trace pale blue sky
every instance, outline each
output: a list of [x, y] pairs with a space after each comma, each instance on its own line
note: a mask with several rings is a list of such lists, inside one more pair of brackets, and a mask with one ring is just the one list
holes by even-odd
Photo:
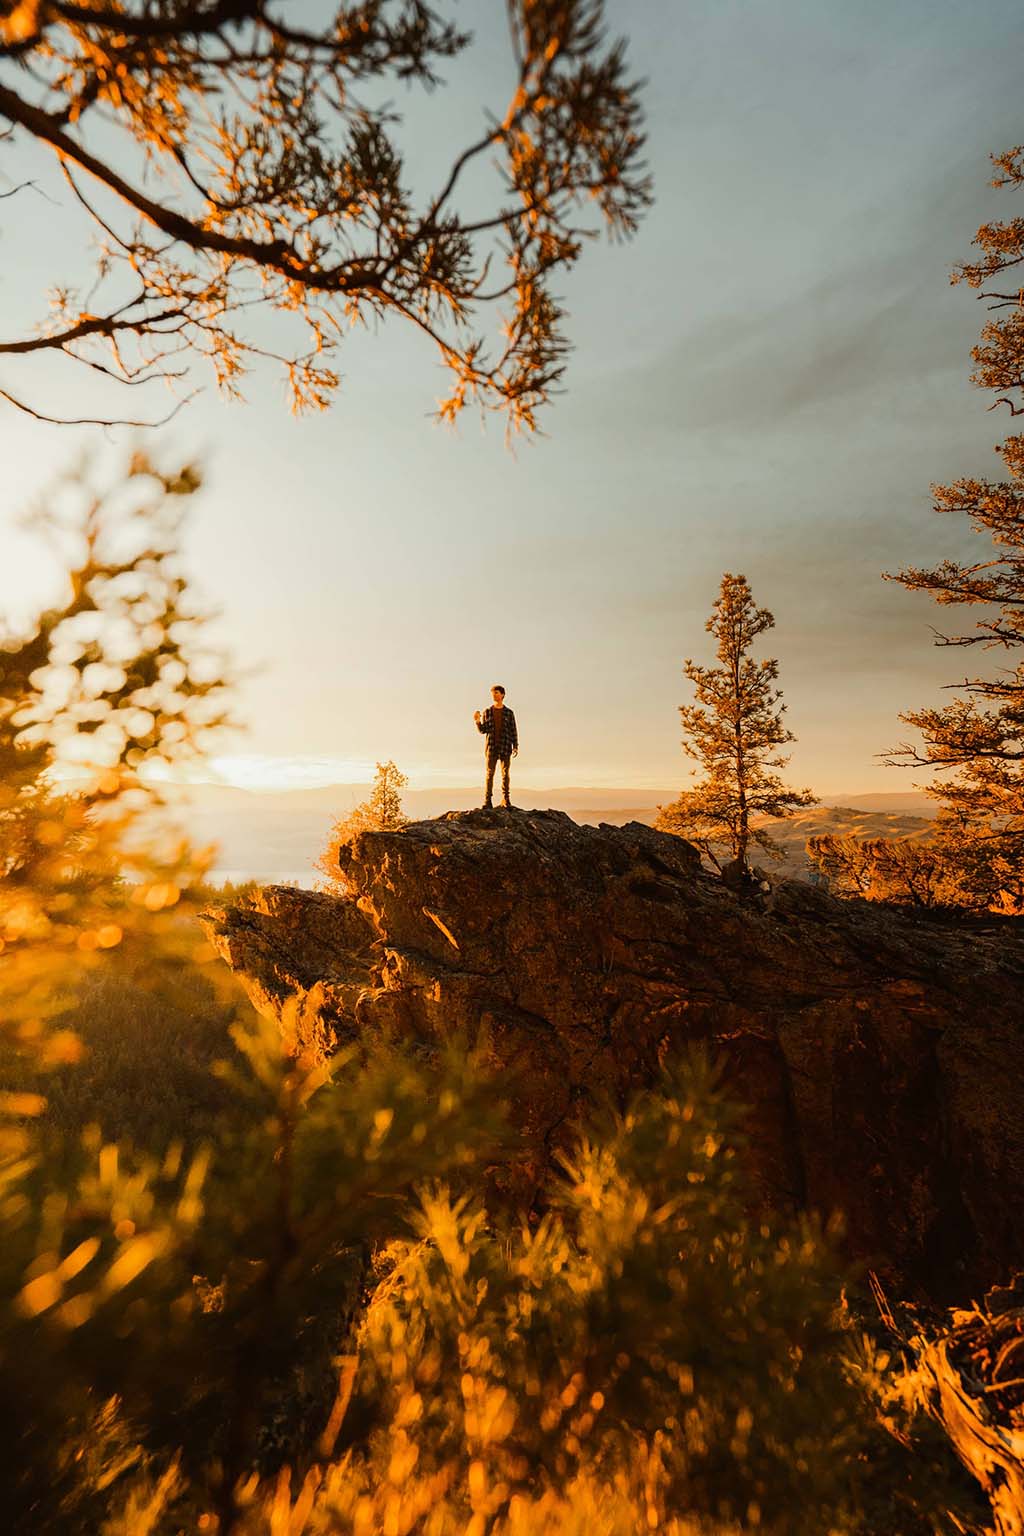
[[[627, 34], [634, 71], [648, 77], [650, 156], [658, 202], [631, 245], [593, 247], [564, 289], [575, 346], [563, 394], [544, 416], [545, 437], [507, 451], [500, 424], [466, 416], [454, 434], [428, 419], [444, 381], [429, 350], [399, 326], [350, 340], [340, 358], [345, 384], [329, 414], [294, 421], [271, 374], [250, 380], [247, 406], [218, 403], [211, 388], [159, 438], [206, 461], [209, 476], [187, 540], [191, 566], [205, 595], [224, 611], [218, 632], [251, 676], [239, 700], [250, 729], [227, 748], [278, 780], [286, 758], [297, 778], [363, 778], [376, 757], [394, 757], [417, 785], [471, 781], [480, 760], [471, 714], [500, 679], [521, 721], [523, 783], [682, 784], [676, 705], [685, 700], [681, 658], [706, 655], [704, 624], [723, 569], [742, 570], [778, 621], [771, 639], [797, 740], [790, 777], [828, 794], [910, 786], [911, 778], [879, 768], [873, 755], [899, 738], [898, 710], [934, 701], [963, 658], [930, 648], [931, 605], [879, 580], [879, 571], [964, 548], [964, 531], [930, 514], [929, 481], [999, 470], [991, 451], [1002, 425], [966, 381], [982, 309], [947, 277], [981, 220], [1018, 213], [1011, 194], [987, 190], [988, 154], [1024, 139], [1018, 76], [1024, 27], [1011, 0], [745, 3], [612, 1], [610, 26]], [[48, 565], [11, 526], [31, 496], [93, 436], [35, 424], [0, 412], [3, 538], [0, 603], [22, 611], [47, 588]], [[453, 9], [479, 32], [479, 46], [416, 123], [414, 171], [434, 180], [508, 75], [503, 0], [469, 0]], [[14, 335], [31, 320], [41, 283], [78, 273], [80, 225], [40, 198], [0, 203], [0, 333]], [[81, 412], [91, 399], [40, 369], [17, 382]], [[55, 172], [25, 153], [22, 163], [64, 202]]]

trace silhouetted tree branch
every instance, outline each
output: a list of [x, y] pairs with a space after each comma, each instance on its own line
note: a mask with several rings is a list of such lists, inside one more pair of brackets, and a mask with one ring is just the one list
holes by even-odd
[[84, 417], [76, 418], [52, 416], [34, 407], [0, 387], [0, 397], [12, 407], [38, 421], [54, 425], [91, 426], [109, 427], [122, 426], [145, 428], [164, 425], [172, 419], [188, 401], [183, 400], [178, 402], [162, 417], [157, 420], [130, 420], [120, 416], [116, 418], [96, 417]]
[[[120, 381], [174, 375], [164, 364], [183, 349], [207, 357], [221, 388], [232, 395], [257, 354], [243, 321], [253, 302], [296, 317], [307, 341], [283, 357], [294, 409], [323, 408], [339, 384], [333, 356], [347, 327], [375, 316], [400, 315], [429, 337], [453, 379], [439, 414], [450, 421], [469, 401], [504, 413], [510, 430], [530, 429], [564, 372], [569, 345], [551, 282], [579, 259], [585, 241], [604, 225], [613, 235], [630, 235], [651, 198], [637, 88], [627, 76], [623, 44], [605, 38], [602, 0], [516, 0], [508, 7], [518, 74], [512, 95], [475, 140], [457, 152], [435, 195], [417, 200], [407, 186], [393, 109], [368, 105], [355, 91], [397, 80], [429, 89], [439, 83], [441, 66], [464, 51], [470, 38], [421, 0], [363, 0], [339, 6], [330, 21], [313, 29], [287, 23], [270, 0], [177, 0], [96, 7], [54, 1], [5, 7], [0, 27], [0, 143], [21, 135], [51, 150], [101, 237], [96, 286], [88, 304], [70, 290], [58, 290], [53, 319], [30, 337], [0, 342], [0, 357], [50, 350], [77, 358], [106, 346], [105, 369]], [[463, 173], [487, 154], [499, 172], [492, 206], [471, 218], [454, 206]], [[500, 347], [487, 347], [481, 311], [505, 299]], [[494, 261], [504, 260], [509, 279], [485, 288]], [[137, 296], [127, 302], [120, 286], [129, 275]], [[87, 199], [78, 178], [93, 184]]]

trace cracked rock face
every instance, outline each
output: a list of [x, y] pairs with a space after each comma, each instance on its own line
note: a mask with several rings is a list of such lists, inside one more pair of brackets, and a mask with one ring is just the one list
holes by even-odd
[[482, 1032], [536, 1174], [582, 1107], [602, 1097], [620, 1103], [671, 1054], [698, 1040], [722, 1055], [735, 1092], [747, 1103], [752, 1162], [763, 1196], [770, 1205], [844, 1212], [850, 1252], [865, 1262], [940, 1299], [1001, 1277], [1024, 1258], [1024, 954], [1024, 927], [960, 927], [921, 921], [873, 904], [840, 901], [796, 881], [781, 884], [764, 900], [743, 899], [700, 868], [697, 852], [682, 840], [635, 823], [622, 828], [578, 826], [561, 812], [460, 812], [388, 833], [363, 833], [342, 857], [348, 898], [273, 887], [237, 907], [205, 915], [206, 932], [260, 1007], [321, 1048], [384, 1030], [427, 1045], [458, 1030], [474, 1038]]

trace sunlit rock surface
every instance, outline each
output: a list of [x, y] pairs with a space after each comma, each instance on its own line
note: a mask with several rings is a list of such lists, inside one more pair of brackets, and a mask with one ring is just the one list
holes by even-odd
[[272, 887], [234, 908], [206, 915], [207, 933], [261, 1007], [319, 1046], [385, 1030], [428, 1044], [457, 1030], [485, 1036], [536, 1168], [544, 1162], [580, 1109], [601, 1096], [618, 1102], [689, 1041], [709, 1042], [723, 1057], [736, 1091], [749, 1104], [748, 1131], [759, 1184], [771, 1205], [844, 1211], [850, 1251], [862, 1261], [938, 1296], [999, 1278], [1024, 1260], [1024, 1062], [1024, 926], [962, 927], [919, 920], [873, 904], [839, 901], [805, 884], [783, 882], [766, 898], [741, 898], [700, 869], [697, 853], [684, 841], [634, 822], [622, 828], [579, 826], [562, 813], [480, 810], [412, 824], [396, 833], [364, 833], [344, 859], [350, 898]]

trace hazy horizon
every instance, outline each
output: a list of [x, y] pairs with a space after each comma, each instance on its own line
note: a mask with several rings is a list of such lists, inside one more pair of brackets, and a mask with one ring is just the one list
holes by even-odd
[[[186, 780], [165, 781], [163, 787], [169, 791], [180, 791], [187, 797], [189, 791], [224, 790], [255, 798], [299, 796], [344, 791], [354, 796], [364, 796], [373, 788], [373, 778], [319, 781], [303, 783], [247, 783], [225, 777], [201, 777]], [[641, 803], [652, 803], [657, 796], [675, 795], [683, 785], [659, 785], [647, 783], [625, 783], [610, 785], [582, 782], [534, 783], [524, 780], [513, 785], [515, 792], [532, 796], [543, 794], [565, 795], [580, 794], [603, 798], [610, 804], [618, 797], [635, 795]], [[841, 797], [846, 794], [851, 801], [866, 801], [890, 804], [906, 801], [931, 803], [926, 793], [908, 784], [903, 789], [826, 791], [819, 798], [822, 802], [841, 803]], [[429, 796], [437, 800], [447, 794], [460, 796], [482, 794], [482, 782], [427, 783], [419, 779], [401, 791], [401, 798]]]

